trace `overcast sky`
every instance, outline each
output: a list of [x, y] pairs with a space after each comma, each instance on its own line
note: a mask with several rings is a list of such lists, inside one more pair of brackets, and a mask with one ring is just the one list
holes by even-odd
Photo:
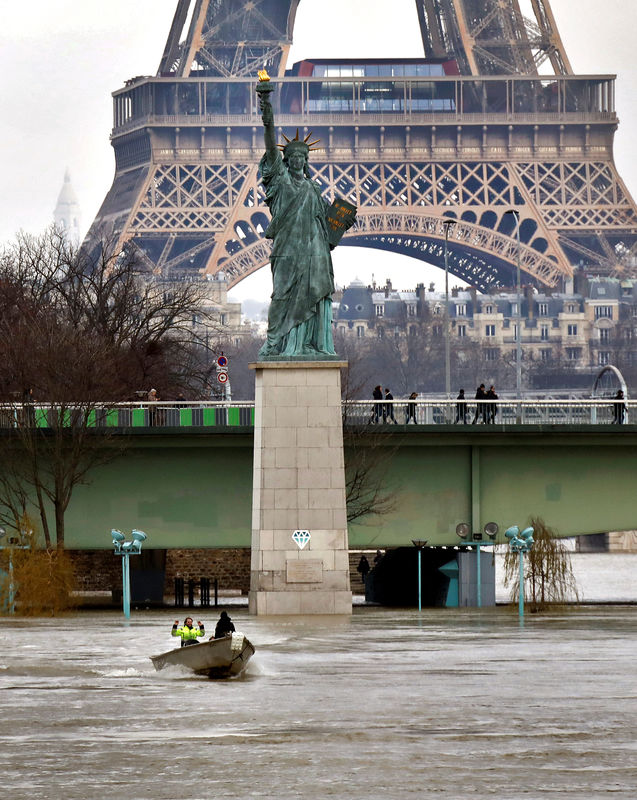
[[[133, 75], [155, 75], [176, 6], [176, 0], [37, 0], [16, 3], [0, 0], [3, 6], [0, 33], [0, 73], [2, 81], [0, 216], [0, 242], [12, 238], [19, 229], [39, 232], [50, 223], [67, 166], [81, 206], [84, 230], [90, 225], [113, 179], [114, 163], [109, 137], [112, 121], [111, 93]], [[616, 163], [632, 194], [637, 196], [637, 163], [634, 157], [634, 142], [637, 137], [637, 65], [634, 53], [634, 33], [637, 26], [637, 2], [629, 0], [551, 0], [551, 4], [574, 71], [580, 74], [618, 74], [617, 107], [621, 123], [616, 139]], [[414, 0], [302, 0], [297, 15], [292, 61], [314, 56], [331, 57], [415, 57], [423, 55]], [[335, 254], [336, 282], [347, 283], [357, 274], [367, 281], [373, 272], [378, 283], [391, 275], [397, 288], [408, 288], [441, 272], [423, 273], [422, 262], [377, 251], [341, 247]], [[264, 269], [258, 276], [243, 281], [235, 295], [259, 297], [269, 293]]]

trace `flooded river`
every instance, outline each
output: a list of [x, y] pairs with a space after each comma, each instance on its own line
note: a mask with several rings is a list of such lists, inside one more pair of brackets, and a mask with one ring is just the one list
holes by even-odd
[[[416, 798], [584, 800], [612, 797], [634, 800], [637, 796], [637, 750], [635, 739], [637, 712], [637, 607], [586, 607], [528, 618], [522, 630], [510, 609], [402, 611], [357, 607], [351, 619], [307, 618], [264, 619], [249, 617], [245, 608], [231, 609], [236, 624], [258, 648], [245, 677], [215, 683], [174, 669], [155, 673], [147, 656], [171, 648], [172, 611], [135, 611], [129, 624], [117, 612], [84, 613], [61, 620], [0, 620], [0, 797], [15, 800], [209, 800], [213, 798]], [[212, 631], [216, 614], [209, 610], [202, 618]]]

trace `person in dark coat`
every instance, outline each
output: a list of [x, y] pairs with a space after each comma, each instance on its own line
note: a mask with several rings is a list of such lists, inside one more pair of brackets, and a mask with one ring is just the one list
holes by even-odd
[[365, 584], [366, 578], [370, 570], [370, 566], [368, 560], [364, 554], [363, 554], [360, 559], [356, 570], [360, 573], [363, 584]]
[[467, 405], [465, 397], [465, 393], [464, 389], [460, 389], [457, 399], [455, 425], [462, 419], [462, 424], [466, 424], [467, 420]]
[[215, 639], [222, 638], [231, 633], [235, 632], [235, 627], [231, 619], [225, 611], [222, 611], [219, 620], [216, 625], [214, 637]]
[[[476, 424], [479, 415], [480, 417], [481, 415], [483, 423], [486, 423], [486, 404], [482, 403], [478, 403], [476, 406], [476, 409], [472, 424]], [[475, 398], [477, 400], [485, 400], [486, 398], [485, 385], [481, 383], [476, 391]]]
[[[395, 424], [397, 424], [394, 414], [393, 406], [393, 402], [387, 402], [385, 408], [385, 413], [386, 421], [390, 420]], [[385, 401], [393, 401], [394, 397], [389, 388], [385, 388]]]
[[[385, 411], [383, 403], [377, 402], [374, 406], [373, 419], [374, 423], [378, 424], [382, 415], [383, 424], [385, 421]], [[382, 387], [378, 384], [374, 389], [372, 395], [373, 399], [379, 401], [383, 399]]]
[[617, 392], [614, 399], [614, 413], [613, 424], [617, 424], [621, 425], [624, 424], [626, 409], [623, 390], [619, 389]]
[[417, 417], [416, 415], [418, 394], [416, 392], [412, 392], [409, 396], [408, 401], [406, 408], [407, 413], [406, 418], [406, 425], [413, 421], [413, 424], [417, 424]]
[[[497, 403], [488, 403], [487, 409], [486, 420], [488, 424], [494, 424], [497, 412]], [[497, 400], [498, 396], [493, 385], [491, 385], [486, 395], [489, 400]]]

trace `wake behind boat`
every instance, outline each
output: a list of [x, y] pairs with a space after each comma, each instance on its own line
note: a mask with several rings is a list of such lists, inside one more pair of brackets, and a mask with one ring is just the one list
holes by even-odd
[[193, 671], [196, 675], [206, 675], [211, 678], [223, 678], [240, 674], [245, 668], [255, 651], [254, 647], [242, 633], [232, 633], [220, 638], [175, 649], [158, 655], [150, 657], [156, 670], [160, 670], [168, 666], [182, 666]]

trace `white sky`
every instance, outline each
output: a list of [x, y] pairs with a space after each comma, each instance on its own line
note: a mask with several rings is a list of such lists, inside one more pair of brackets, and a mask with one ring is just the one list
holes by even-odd
[[[18, 3], [0, 0], [3, 6], [0, 33], [0, 74], [2, 78], [2, 114], [0, 118], [1, 175], [0, 190], [0, 242], [12, 238], [19, 229], [39, 232], [49, 225], [67, 166], [81, 206], [84, 230], [90, 225], [113, 179], [114, 161], [108, 137], [112, 123], [111, 93], [134, 75], [155, 75], [176, 6], [176, 0], [36, 0]], [[637, 196], [637, 162], [633, 156], [637, 127], [637, 60], [634, 55], [634, 33], [637, 26], [637, 2], [628, 0], [550, 0], [573, 69], [580, 74], [618, 74], [617, 107], [621, 123], [616, 139], [616, 163], [632, 194]], [[314, 56], [329, 57], [415, 57], [423, 55], [414, 0], [302, 0], [297, 15], [292, 61]], [[348, 247], [335, 250], [335, 278], [341, 286], [357, 276], [368, 282], [373, 274], [379, 284], [391, 276], [396, 288], [409, 288], [419, 281], [439, 280], [441, 271], [413, 259], [377, 251]], [[266, 299], [271, 289], [267, 268], [240, 283], [233, 296]]]

